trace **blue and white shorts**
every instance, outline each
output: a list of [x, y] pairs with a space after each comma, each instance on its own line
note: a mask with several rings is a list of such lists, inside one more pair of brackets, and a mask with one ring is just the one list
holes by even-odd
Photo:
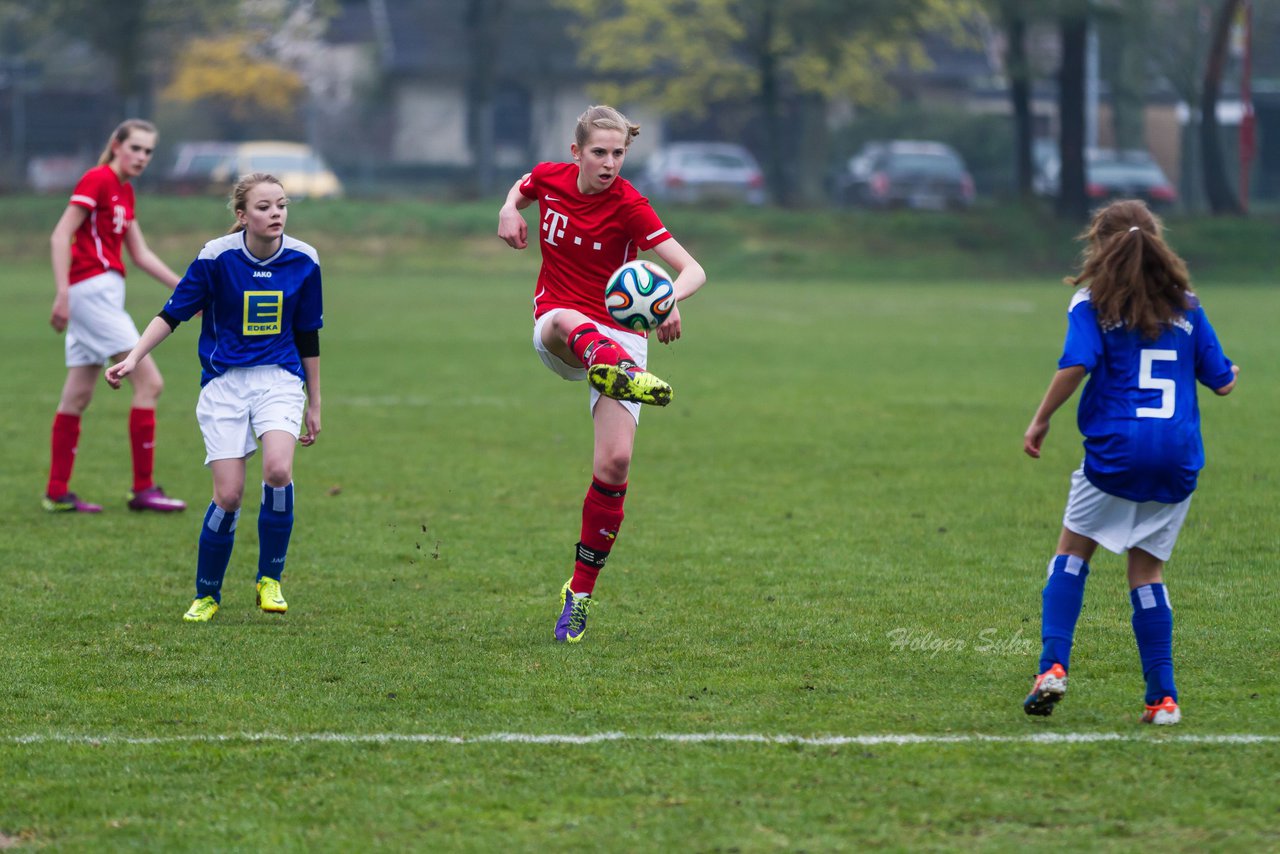
[[1139, 548], [1166, 562], [1171, 555], [1189, 508], [1191, 496], [1176, 504], [1168, 504], [1154, 501], [1136, 502], [1108, 494], [1090, 483], [1081, 468], [1072, 474], [1072, 483], [1063, 520], [1064, 527], [1079, 535], [1090, 538], [1114, 553], [1121, 554], [1130, 548]]
[[73, 284], [68, 291], [69, 322], [65, 334], [65, 358], [67, 367], [102, 366], [113, 357], [131, 351], [140, 338], [136, 325], [125, 309], [125, 281], [118, 271], [111, 270]]
[[197, 402], [196, 414], [206, 447], [205, 466], [215, 460], [248, 458], [257, 450], [256, 438], [271, 430], [285, 431], [297, 438], [301, 433], [302, 421], [306, 400], [303, 381], [276, 364], [232, 369], [208, 382], [202, 389]]
[[[543, 364], [554, 373], [568, 381], [584, 381], [587, 376], [587, 370], [581, 366], [571, 365], [563, 361], [559, 356], [547, 349], [543, 341], [543, 331], [546, 325], [561, 309], [552, 309], [535, 320], [533, 331], [533, 341], [534, 347]], [[598, 330], [614, 340], [631, 355], [632, 359], [639, 367], [647, 369], [648, 338], [629, 331], [606, 327], [597, 326]], [[641, 404], [628, 401], [619, 401], [631, 414], [638, 424]], [[594, 411], [595, 406], [601, 395], [596, 389], [590, 388], [589, 411]]]

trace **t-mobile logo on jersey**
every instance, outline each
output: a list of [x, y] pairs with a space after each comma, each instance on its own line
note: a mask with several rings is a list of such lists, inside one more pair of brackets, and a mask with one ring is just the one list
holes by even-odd
[[556, 238], [562, 238], [565, 234], [565, 227], [568, 221], [568, 217], [558, 212], [548, 209], [543, 219], [542, 229], [546, 234], [546, 242], [551, 245], [556, 246]]
[[125, 207], [121, 205], [115, 205], [113, 209], [113, 230], [115, 234], [122, 234], [126, 226], [126, 215], [127, 211]]

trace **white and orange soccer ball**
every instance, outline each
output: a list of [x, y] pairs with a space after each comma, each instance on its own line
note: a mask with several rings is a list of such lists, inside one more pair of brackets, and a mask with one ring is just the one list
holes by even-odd
[[643, 260], [634, 260], [621, 266], [610, 276], [605, 288], [605, 305], [611, 317], [622, 326], [638, 331], [652, 330], [662, 324], [670, 315], [676, 303], [675, 294], [671, 276], [657, 264]]

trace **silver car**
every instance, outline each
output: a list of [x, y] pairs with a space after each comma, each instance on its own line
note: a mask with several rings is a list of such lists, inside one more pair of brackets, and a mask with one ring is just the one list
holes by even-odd
[[652, 155], [634, 180], [637, 188], [651, 199], [657, 201], [684, 203], [724, 202], [760, 205], [767, 201], [764, 176], [756, 160], [745, 147], [731, 143], [707, 142], [677, 142], [669, 145]]

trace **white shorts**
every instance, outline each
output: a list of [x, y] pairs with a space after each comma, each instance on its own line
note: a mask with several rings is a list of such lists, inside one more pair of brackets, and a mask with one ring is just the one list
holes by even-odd
[[214, 460], [247, 458], [257, 450], [256, 438], [271, 430], [288, 432], [297, 438], [300, 434], [306, 399], [303, 380], [276, 365], [232, 368], [205, 385], [199, 396], [196, 409], [197, 418], [206, 446], [205, 466]]
[[139, 340], [139, 332], [131, 317], [125, 310], [125, 280], [117, 271], [111, 270], [72, 285], [68, 290], [69, 320], [65, 335], [65, 355], [67, 368], [105, 364], [111, 357], [130, 351]]
[[1081, 468], [1074, 472], [1063, 523], [1068, 530], [1093, 540], [1112, 552], [1120, 554], [1131, 548], [1139, 548], [1166, 562], [1171, 555], [1191, 502], [1191, 496], [1174, 505], [1154, 501], [1136, 502], [1105, 493], [1089, 482]]
[[[554, 373], [568, 381], [584, 381], [588, 375], [586, 369], [580, 366], [569, 365], [558, 356], [547, 349], [543, 341], [543, 330], [547, 322], [563, 309], [552, 309], [535, 320], [533, 332], [533, 342], [535, 349], [544, 365]], [[614, 340], [627, 351], [638, 366], [647, 369], [647, 338], [629, 331], [606, 327], [597, 326], [598, 330]], [[638, 424], [640, 414], [641, 404], [627, 401], [619, 401], [631, 414]], [[596, 389], [590, 388], [589, 411], [593, 411], [595, 406], [601, 395]]]

